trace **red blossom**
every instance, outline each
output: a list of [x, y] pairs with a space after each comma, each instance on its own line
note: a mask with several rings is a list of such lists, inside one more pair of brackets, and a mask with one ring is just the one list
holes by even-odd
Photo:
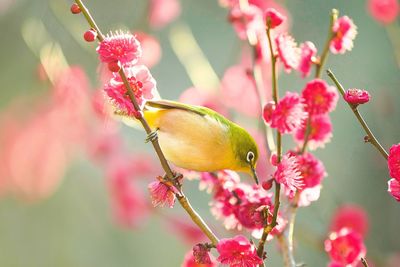
[[[152, 197], [152, 203], [154, 207], [160, 206], [162, 207], [166, 205], [167, 206], [171, 208], [173, 208], [175, 201], [176, 197], [175, 196], [175, 192], [172, 186], [166, 184], [166, 183], [159, 181], [154, 181], [148, 185], [148, 189], [150, 193], [151, 199]], [[162, 180], [162, 177], [158, 177], [159, 180]]]
[[388, 159], [388, 166], [389, 172], [391, 177], [397, 179], [399, 182], [400, 180], [400, 143], [398, 144], [394, 144], [390, 149]]
[[392, 179], [388, 181], [388, 191], [399, 203], [400, 201], [400, 181], [395, 179]]
[[[145, 66], [141, 65], [136, 65], [124, 69], [125, 73], [130, 84], [139, 106], [143, 105], [145, 100], [152, 99], [155, 93], [156, 89], [156, 82], [152, 76], [149, 70]], [[135, 110], [130, 98], [128, 94], [127, 95], [127, 90], [121, 78], [118, 74], [114, 74], [114, 78], [111, 79], [109, 83], [105, 85], [104, 90], [116, 108], [123, 112], [133, 115], [135, 114]]]
[[129, 33], [125, 33], [121, 31], [114, 33], [110, 32], [99, 45], [96, 50], [99, 55], [100, 61], [104, 63], [109, 63], [119, 61], [124, 65], [127, 64], [132, 64], [136, 63], [141, 56], [142, 52], [140, 44], [136, 37]]
[[398, 15], [399, 15], [400, 9], [400, 5], [398, 1], [399, 0], [369, 0], [367, 5], [369, 11], [374, 19], [384, 24], [388, 24], [394, 22]]
[[330, 47], [330, 51], [334, 54], [343, 54], [347, 51], [351, 51], [353, 47], [353, 41], [357, 34], [357, 27], [349, 17], [344, 16], [337, 19], [334, 24], [332, 30], [335, 35], [331, 42]]
[[256, 267], [263, 262], [257, 255], [255, 246], [248, 241], [247, 238], [241, 235], [238, 235], [233, 238], [227, 239], [221, 239], [217, 245], [217, 249], [220, 255], [217, 259], [217, 261], [225, 265], [229, 265], [231, 267], [244, 267], [242, 266], [251, 267]]
[[285, 96], [280, 100], [276, 106], [273, 104], [268, 104], [264, 107], [264, 111], [263, 113], [265, 121], [273, 128], [276, 128], [282, 134], [291, 133], [301, 126], [303, 122], [307, 117], [307, 114], [304, 110], [304, 105], [301, 98], [297, 93], [293, 92], [287, 92]]
[[[317, 148], [324, 147], [330, 140], [332, 136], [332, 126], [329, 115], [325, 114], [322, 115], [312, 116], [310, 126], [310, 133], [308, 138], [309, 142], [308, 141], [308, 146], [311, 150], [315, 150]], [[297, 130], [294, 135], [295, 141], [302, 146], [304, 142], [305, 135], [306, 129], [306, 122], [304, 122], [302, 127]]]
[[338, 94], [336, 90], [333, 86], [329, 86], [324, 80], [318, 79], [314, 79], [306, 84], [306, 85], [302, 92], [302, 96], [306, 105], [306, 111], [311, 115], [323, 114], [334, 110], [336, 106], [338, 99]]
[[296, 156], [291, 155], [286, 153], [282, 158], [280, 163], [278, 164], [277, 169], [274, 174], [274, 177], [277, 182], [283, 184], [287, 189], [290, 193], [290, 195], [303, 188], [304, 184], [302, 180], [301, 173], [299, 170], [299, 165]]
[[297, 69], [301, 74], [303, 78], [307, 77], [310, 74], [311, 68], [315, 60], [315, 57], [317, 53], [317, 50], [315, 46], [312, 42], [308, 41], [304, 43], [303, 42], [300, 46], [301, 52], [300, 62]]
[[282, 22], [286, 20], [286, 17], [273, 8], [270, 8], [266, 9], [264, 15], [266, 22], [267, 27], [271, 28], [272, 29], [282, 24]]
[[332, 232], [327, 240], [325, 240], [325, 250], [329, 255], [332, 261], [347, 266], [353, 266], [357, 265], [360, 261], [361, 257], [365, 257], [366, 253], [366, 248], [364, 244], [361, 236], [356, 232], [346, 228], [342, 228], [339, 232]]
[[362, 104], [369, 102], [370, 98], [370, 95], [368, 91], [354, 88], [346, 90], [344, 98], [346, 102], [350, 103], [355, 105]]
[[323, 178], [327, 176], [324, 165], [323, 165], [322, 161], [318, 160], [315, 156], [310, 153], [305, 153], [297, 156], [298, 166], [299, 164], [299, 170], [301, 174], [302, 180], [304, 184], [304, 188], [312, 188], [321, 184]]
[[275, 43], [277, 48], [278, 56], [284, 65], [285, 72], [289, 72], [293, 69], [297, 69], [300, 62], [300, 50], [297, 46], [297, 44], [294, 39], [293, 37], [288, 34], [284, 33], [278, 35], [275, 39]]
[[367, 214], [364, 209], [356, 205], [348, 204], [340, 207], [336, 210], [333, 216], [330, 227], [330, 231], [337, 232], [343, 228], [347, 228], [358, 233], [362, 236], [365, 236], [368, 230], [369, 225], [368, 224], [368, 218]]

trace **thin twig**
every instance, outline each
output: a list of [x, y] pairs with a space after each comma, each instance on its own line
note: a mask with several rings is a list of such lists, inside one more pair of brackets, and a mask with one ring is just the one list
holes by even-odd
[[361, 263], [362, 263], [364, 267], [369, 267], [369, 266], [365, 258], [361, 258]]
[[[189, 202], [187, 198], [180, 191], [180, 195], [177, 197], [180, 204], [190, 216], [191, 218], [199, 227], [210, 240], [213, 244], [213, 246], [217, 244], [219, 240], [209, 227], [200, 216], [192, 207]], [[167, 175], [168, 179], [173, 180], [176, 178], [164, 155], [158, 142], [157, 137], [150, 140], [157, 155], [163, 168]], [[104, 37], [92, 16], [81, 0], [75, 0], [82, 12], [90, 26], [97, 32], [97, 37], [100, 42], [104, 40]], [[139, 106], [135, 97], [134, 92], [126, 76], [123, 68], [121, 67], [119, 74], [127, 90], [128, 95], [136, 111], [140, 114], [142, 113], [140, 106]], [[152, 132], [150, 127], [145, 118], [141, 114], [138, 118], [147, 134], [149, 134]]]
[[[387, 152], [379, 142], [370, 129], [362, 116], [359, 112], [357, 106], [352, 104], [348, 103], [349, 106], [358, 120], [361, 125], [368, 136], [369, 140], [369, 141], [380, 153], [387, 161], [388, 158], [388, 154]], [[343, 97], [344, 97], [345, 93], [345, 91], [343, 87], [339, 82], [331, 70], [328, 69], [327, 72], [328, 75], [332, 80]]]
[[[275, 181], [275, 187], [274, 208], [273, 215], [271, 223], [267, 223], [263, 230], [262, 236], [258, 244], [257, 251], [259, 257], [262, 257], [264, 253], [264, 247], [268, 236], [277, 224], [277, 220], [280, 203], [280, 197], [281, 185]], [[270, 49], [272, 69], [272, 87], [273, 99], [276, 105], [278, 102], [279, 98], [277, 81], [276, 62], [276, 56], [274, 55], [271, 36], [270, 29], [269, 27], [266, 31]], [[277, 129], [277, 160], [278, 164], [281, 160], [282, 154], [282, 140], [280, 132]]]

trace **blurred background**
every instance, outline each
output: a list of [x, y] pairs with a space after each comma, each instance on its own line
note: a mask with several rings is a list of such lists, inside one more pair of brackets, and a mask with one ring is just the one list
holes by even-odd
[[[94, 43], [86, 43], [81, 36], [88, 28], [83, 16], [72, 15], [69, 10], [72, 1], [36, 0], [0, 0], [0, 30], [2, 34], [0, 60], [0, 265], [9, 267], [92, 266], [180, 266], [184, 256], [201, 236], [191, 225], [183, 211], [178, 205], [173, 209], [152, 209], [146, 185], [162, 172], [149, 147], [144, 144], [145, 133], [119, 124], [103, 113], [104, 101], [99, 91], [106, 75], [99, 66]], [[142, 38], [145, 60], [157, 82], [158, 91], [165, 99], [178, 99], [186, 89], [195, 86], [206, 92], [216, 92], [227, 69], [243, 60], [243, 44], [226, 18], [228, 11], [215, 0], [148, 1], [144, 0], [85, 1], [103, 32], [127, 28]], [[375, 266], [400, 266], [389, 262], [400, 253], [400, 205], [387, 192], [388, 170], [380, 155], [369, 145], [363, 143], [363, 134], [353, 115], [343, 101], [339, 101], [336, 111], [332, 113], [333, 137], [326, 147], [314, 152], [324, 163], [328, 174], [319, 200], [308, 207], [299, 210], [295, 232], [297, 260], [311, 266], [326, 266], [328, 259], [323, 247], [332, 214], [339, 205], [349, 202], [362, 206], [369, 215], [369, 230], [366, 240], [368, 257]], [[369, 90], [373, 100], [360, 110], [385, 148], [400, 141], [400, 72], [400, 18], [384, 23], [371, 15], [365, 0], [308, 1], [276, 0], [273, 4], [285, 9], [290, 20], [289, 30], [299, 43], [310, 39], [321, 50], [326, 39], [331, 8], [337, 8], [342, 15], [348, 15], [359, 28], [353, 50], [344, 55], [330, 56], [327, 63], [346, 88], [354, 87]], [[193, 205], [221, 235], [230, 236], [211, 215], [208, 204], [210, 197], [205, 191], [198, 191], [198, 181], [187, 181], [184, 187]], [[280, 89], [300, 91], [306, 82], [296, 73], [280, 76]], [[281, 259], [275, 242], [271, 242], [267, 248], [270, 266], [281, 266]], [[255, 119], [240, 111], [236, 118], [242, 125], [251, 127]], [[288, 150], [293, 143], [289, 137], [285, 142]], [[186, 97], [196, 97], [189, 92]]]

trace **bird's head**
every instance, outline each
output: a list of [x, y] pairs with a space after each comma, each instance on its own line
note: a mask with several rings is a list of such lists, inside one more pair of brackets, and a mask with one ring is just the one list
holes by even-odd
[[235, 125], [235, 126], [232, 130], [232, 137], [231, 135], [233, 148], [235, 155], [235, 165], [236, 165], [233, 169], [238, 171], [242, 171], [248, 173], [252, 175], [256, 183], [258, 184], [258, 178], [255, 170], [259, 154], [258, 155], [258, 150], [256, 142], [253, 138], [247, 131], [240, 127]]

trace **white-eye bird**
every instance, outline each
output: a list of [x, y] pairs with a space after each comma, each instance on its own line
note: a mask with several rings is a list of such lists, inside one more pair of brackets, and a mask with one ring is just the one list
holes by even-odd
[[243, 128], [213, 110], [203, 107], [190, 105], [172, 101], [162, 100], [156, 101], [147, 101], [144, 110], [144, 116], [152, 130], [157, 132], [160, 146], [167, 160], [179, 167], [190, 170], [205, 172], [212, 172], [225, 169], [248, 173], [252, 175], [258, 184], [258, 179], [255, 170], [258, 157], [258, 148], [252, 136]]

